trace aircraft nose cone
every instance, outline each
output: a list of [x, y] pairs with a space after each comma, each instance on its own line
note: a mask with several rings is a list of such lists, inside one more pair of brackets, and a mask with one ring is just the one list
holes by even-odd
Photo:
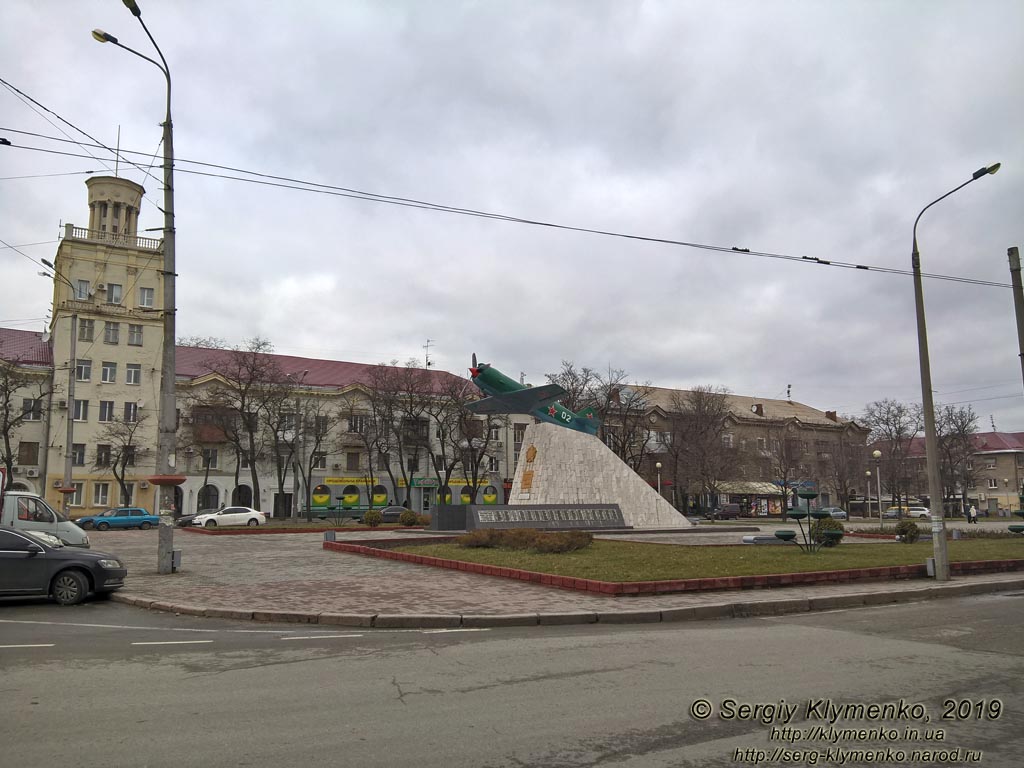
[[476, 378], [479, 374], [479, 369], [476, 367], [471, 367], [469, 370], [470, 373], [472, 378]]

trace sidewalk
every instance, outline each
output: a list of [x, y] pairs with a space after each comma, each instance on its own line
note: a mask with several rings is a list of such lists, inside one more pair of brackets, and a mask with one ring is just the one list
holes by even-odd
[[[610, 597], [546, 587], [499, 578], [323, 550], [321, 533], [266, 535], [208, 536], [175, 530], [174, 547], [183, 550], [182, 570], [163, 577], [156, 573], [157, 530], [90, 532], [93, 549], [117, 554], [130, 568], [126, 587], [113, 595], [114, 600], [153, 609], [200, 616], [374, 627], [471, 627], [551, 624], [652, 622], [768, 615], [918, 600], [1024, 588], [1024, 573], [963, 577], [941, 584], [927, 579], [650, 596]], [[386, 538], [388, 532], [354, 532], [337, 535], [339, 542]], [[714, 533], [704, 543], [737, 543], [743, 534]], [[672, 534], [658, 534], [663, 541]]]

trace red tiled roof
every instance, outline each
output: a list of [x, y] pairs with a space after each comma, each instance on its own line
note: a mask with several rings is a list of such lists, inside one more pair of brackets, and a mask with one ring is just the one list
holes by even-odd
[[[304, 385], [318, 387], [343, 387], [360, 383], [369, 384], [376, 365], [271, 354], [264, 355], [274, 360], [284, 373], [292, 376]], [[178, 377], [195, 378], [210, 374], [212, 370], [227, 363], [231, 354], [230, 350], [177, 346], [176, 351], [176, 372]], [[431, 370], [427, 372], [436, 391], [441, 391], [454, 380], [469, 382], [446, 371]]]
[[[983, 432], [972, 435], [971, 440], [975, 453], [1010, 451], [1024, 451], [1024, 433]], [[920, 458], [926, 456], [925, 437], [915, 437], [910, 441], [907, 456], [911, 458]], [[870, 450], [874, 446], [869, 446]]]
[[52, 366], [52, 351], [42, 332], [0, 328], [0, 359], [25, 365]]

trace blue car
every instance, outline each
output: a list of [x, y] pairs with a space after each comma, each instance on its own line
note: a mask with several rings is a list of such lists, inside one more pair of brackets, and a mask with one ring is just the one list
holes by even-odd
[[85, 529], [94, 529], [102, 531], [114, 528], [122, 529], [137, 528], [145, 530], [160, 524], [159, 516], [151, 514], [144, 508], [130, 507], [122, 507], [108, 510], [100, 514], [78, 518], [73, 522]]

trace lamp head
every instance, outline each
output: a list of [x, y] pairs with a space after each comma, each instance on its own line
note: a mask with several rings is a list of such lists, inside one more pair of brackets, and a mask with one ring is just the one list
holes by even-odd
[[42, 264], [51, 269], [55, 269], [53, 263], [48, 260], [44, 258], [41, 258], [40, 260]]
[[138, 6], [135, 0], [122, 0], [123, 4], [128, 8], [133, 15], [137, 17], [141, 17], [141, 11]]
[[975, 180], [985, 175], [991, 175], [996, 173], [1001, 168], [1001, 163], [996, 163], [990, 166], [981, 168], [972, 174], [972, 180]]
[[111, 42], [117, 44], [118, 39], [99, 29], [94, 29], [91, 34], [95, 40], [101, 43]]
[[876, 450], [872, 452], [872, 457], [876, 460], [880, 459], [882, 455], [882, 454], [880, 450]]

